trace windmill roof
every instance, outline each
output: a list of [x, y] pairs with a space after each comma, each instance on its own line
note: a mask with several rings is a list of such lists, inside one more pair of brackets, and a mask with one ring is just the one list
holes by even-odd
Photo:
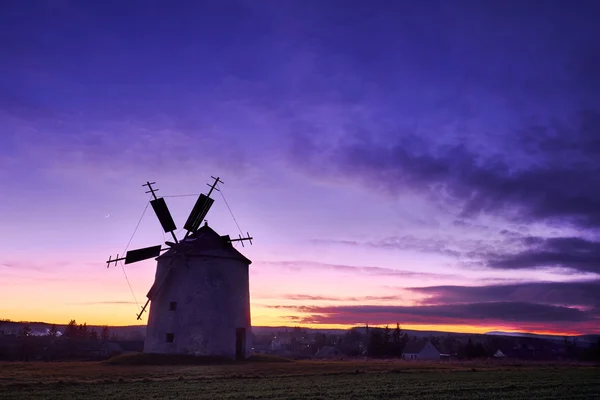
[[[206, 224], [185, 239], [179, 242], [188, 257], [203, 256], [239, 259], [249, 264], [252, 262], [236, 249], [229, 240], [229, 236], [222, 236]], [[175, 254], [176, 250], [172, 248], [157, 258], [158, 259], [171, 257]]]
[[427, 340], [411, 340], [406, 343], [406, 344], [403, 350], [403, 353], [407, 353], [414, 354], [419, 353], [423, 348], [427, 342]]
[[325, 346], [321, 348], [316, 352], [315, 357], [331, 357], [335, 356], [339, 354], [339, 352], [335, 347], [331, 346]]
[[504, 351], [503, 353], [499, 348], [494, 354], [493, 356], [496, 357], [505, 357]]

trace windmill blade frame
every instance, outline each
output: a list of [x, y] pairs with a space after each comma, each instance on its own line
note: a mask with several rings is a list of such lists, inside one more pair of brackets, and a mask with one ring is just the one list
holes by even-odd
[[200, 194], [185, 223], [184, 228], [189, 232], [195, 232], [199, 227], [202, 221], [203, 221], [215, 200], [206, 195]]
[[159, 256], [162, 249], [161, 245], [154, 246], [127, 251], [124, 264], [128, 264], [148, 259], [155, 258]]
[[177, 230], [176, 225], [173, 219], [165, 201], [164, 198], [156, 198], [150, 201], [152, 207], [165, 233], [171, 232]]

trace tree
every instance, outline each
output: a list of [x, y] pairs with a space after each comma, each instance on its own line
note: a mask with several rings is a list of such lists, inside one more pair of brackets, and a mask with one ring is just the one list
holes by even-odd
[[471, 339], [470, 336], [464, 350], [466, 358], [470, 359], [473, 358], [474, 358], [475, 352], [475, 347]]
[[102, 329], [101, 334], [100, 336], [102, 341], [108, 341], [110, 336], [110, 332], [108, 326], [104, 326]]
[[361, 354], [361, 343], [363, 339], [363, 335], [356, 329], [353, 328], [348, 331], [338, 343], [338, 347], [341, 352], [350, 356], [357, 356]]
[[488, 356], [487, 352], [485, 348], [481, 342], [477, 342], [477, 343], [475, 346], [474, 353], [474, 357], [479, 358], [484, 358]]
[[57, 328], [55, 324], [53, 324], [48, 331], [47, 336], [54, 337], [56, 337], [58, 333], [58, 332]]
[[387, 324], [384, 328], [382, 342], [382, 351], [384, 356], [389, 356], [391, 352], [391, 343], [392, 339], [391, 332], [388, 325]]
[[31, 336], [32, 332], [32, 330], [30, 326], [28, 325], [24, 325], [21, 331], [21, 337], [27, 337]]
[[71, 320], [68, 324], [65, 330], [64, 336], [72, 340], [76, 339], [78, 330], [76, 321], [75, 320]]
[[314, 352], [318, 351], [323, 347], [329, 345], [329, 341], [326, 334], [317, 334], [314, 341]]
[[291, 335], [294, 339], [295, 338], [300, 341], [304, 340], [308, 335], [308, 333], [303, 328], [299, 327], [294, 327]]
[[401, 357], [403, 348], [408, 340], [407, 334], [403, 334], [400, 327], [398, 323], [397, 323], [392, 335], [391, 355], [395, 357]]
[[573, 358], [576, 356], [577, 350], [577, 343], [574, 339], [570, 340], [566, 337], [564, 338], [565, 344], [565, 353], [568, 358]]
[[401, 338], [401, 329], [399, 325], [399, 323], [397, 323], [393, 333], [393, 342], [399, 342]]
[[293, 353], [298, 353], [301, 349], [302, 348], [301, 343], [295, 336], [292, 336], [290, 340], [289, 346], [289, 350]]
[[29, 361], [31, 353], [31, 345], [30, 338], [32, 331], [29, 325], [24, 325], [19, 335], [20, 342], [20, 346], [21, 360], [25, 361]]
[[129, 337], [128, 335], [129, 340], [136, 341], [143, 341], [144, 339], [144, 335], [141, 331], [137, 330], [133, 330], [135, 331], [130, 332]]
[[595, 345], [588, 348], [583, 355], [584, 359], [591, 361], [600, 361], [600, 338], [598, 338], [598, 340], [596, 344]]
[[383, 338], [384, 335], [381, 329], [375, 328], [370, 329], [370, 334], [367, 349], [369, 356], [376, 357], [382, 357], [385, 353], [385, 349], [383, 343], [384, 339]]
[[88, 331], [87, 325], [85, 322], [84, 324], [80, 324], [77, 330], [77, 337], [81, 340], [87, 340], [89, 332]]
[[446, 351], [454, 356], [458, 351], [457, 340], [456, 342], [455, 338], [450, 335], [447, 335], [443, 340], [443, 344], [444, 348]]

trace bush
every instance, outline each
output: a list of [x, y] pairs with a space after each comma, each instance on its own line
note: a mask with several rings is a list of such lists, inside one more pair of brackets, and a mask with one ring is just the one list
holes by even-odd
[[[211, 356], [200, 356], [176, 354], [158, 354], [136, 353], [131, 353], [114, 356], [102, 363], [112, 365], [215, 365], [236, 363], [236, 361], [227, 357]], [[292, 362], [292, 360], [272, 355], [253, 354], [245, 362], [260, 362], [283, 363]]]
[[280, 363], [284, 363], [293, 362], [293, 360], [286, 358], [274, 355], [257, 354], [253, 354], [245, 361], [254, 362], [265, 362]]
[[112, 357], [104, 362], [105, 364], [114, 365], [206, 365], [227, 364], [235, 362], [227, 357], [210, 356], [200, 356], [173, 354], [157, 354], [135, 353], [128, 354], [124, 354]]

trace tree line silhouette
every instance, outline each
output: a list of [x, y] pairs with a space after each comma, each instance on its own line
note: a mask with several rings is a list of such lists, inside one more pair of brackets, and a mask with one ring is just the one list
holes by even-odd
[[0, 359], [17, 359], [23, 361], [29, 361], [35, 359], [48, 361], [76, 359], [99, 358], [104, 356], [106, 344], [111, 338], [111, 333], [107, 325], [98, 330], [90, 329], [86, 323], [78, 324], [75, 320], [71, 320], [66, 326], [62, 333], [54, 323], [44, 335], [34, 331], [28, 323], [15, 335], [0, 334]]

